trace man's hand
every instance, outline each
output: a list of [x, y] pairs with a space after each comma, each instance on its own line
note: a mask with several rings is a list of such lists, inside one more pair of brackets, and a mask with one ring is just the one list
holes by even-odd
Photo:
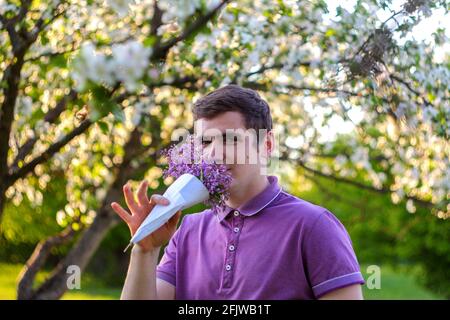
[[[111, 203], [111, 206], [116, 213], [126, 222], [130, 230], [132, 237], [146, 217], [150, 214], [155, 205], [169, 205], [169, 200], [159, 195], [153, 194], [149, 201], [147, 194], [148, 183], [144, 180], [139, 187], [137, 194], [137, 202], [135, 199], [129, 183], [124, 185], [123, 190], [126, 202], [131, 214], [115, 202]], [[142, 250], [146, 252], [160, 247], [169, 241], [172, 236], [176, 231], [176, 227], [181, 216], [181, 211], [178, 211], [169, 221], [138, 243]]]

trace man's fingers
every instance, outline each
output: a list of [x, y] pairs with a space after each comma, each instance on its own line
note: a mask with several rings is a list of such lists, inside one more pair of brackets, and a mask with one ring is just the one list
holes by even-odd
[[139, 207], [134, 198], [134, 196], [132, 192], [131, 187], [129, 183], [128, 183], [124, 185], [123, 189], [125, 200], [127, 204], [127, 205], [132, 212], [137, 212]]
[[121, 207], [118, 203], [114, 202], [110, 204], [112, 205], [111, 206], [114, 211], [127, 223], [128, 223], [131, 216], [126, 210]]
[[162, 205], [167, 205], [171, 202], [168, 199], [160, 195], [154, 194], [153, 194], [150, 199], [150, 204], [155, 205], [157, 204]]
[[145, 179], [140, 185], [137, 194], [137, 198], [140, 205], [143, 206], [148, 205], [149, 201], [147, 194], [148, 183]]

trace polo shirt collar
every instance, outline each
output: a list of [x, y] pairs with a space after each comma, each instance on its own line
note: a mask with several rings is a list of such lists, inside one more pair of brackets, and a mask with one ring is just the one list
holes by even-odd
[[232, 212], [236, 210], [241, 214], [245, 216], [251, 216], [256, 214], [265, 208], [281, 193], [282, 189], [278, 183], [278, 178], [275, 176], [268, 176], [269, 185], [261, 192], [245, 203], [239, 207], [235, 209], [230, 207], [226, 205], [223, 209], [218, 209], [217, 216], [220, 222], [221, 222]]

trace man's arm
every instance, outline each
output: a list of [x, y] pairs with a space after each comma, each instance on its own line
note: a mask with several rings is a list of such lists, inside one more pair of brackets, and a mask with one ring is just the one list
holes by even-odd
[[346, 287], [334, 290], [328, 293], [327, 293], [318, 299], [320, 300], [364, 300], [363, 296], [361, 286], [360, 284], [356, 284], [354, 285], [346, 286]]
[[[161, 246], [168, 242], [174, 234], [179, 220], [181, 216], [181, 211], [178, 211], [169, 221], [135, 245], [132, 250], [127, 276], [122, 292], [121, 299], [175, 299], [175, 287], [164, 281], [157, 280], [156, 275], [156, 269], [158, 262], [159, 253]], [[147, 196], [147, 189], [148, 185], [147, 181], [143, 181], [141, 184], [137, 193], [137, 202], [128, 183], [124, 187], [124, 194], [127, 205], [131, 212], [131, 214], [114, 201], [111, 205], [113, 209], [127, 224], [133, 236], [141, 224], [151, 212], [155, 205], [168, 205], [170, 200], [158, 195], [152, 195], [150, 201]]]
[[175, 299], [175, 287], [167, 282], [156, 278], [156, 267], [158, 262], [159, 248], [157, 248], [147, 252], [142, 251], [139, 246], [134, 246], [131, 253], [131, 257], [127, 275], [121, 296], [123, 300], [134, 299], [157, 300], [171, 300]]

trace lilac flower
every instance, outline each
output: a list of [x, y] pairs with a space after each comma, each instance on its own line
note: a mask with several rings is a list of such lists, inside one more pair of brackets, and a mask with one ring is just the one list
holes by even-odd
[[202, 151], [202, 147], [200, 143], [195, 141], [195, 138], [190, 134], [182, 145], [174, 145], [162, 151], [162, 154], [168, 159], [168, 168], [164, 170], [163, 174], [164, 178], [171, 176], [175, 179], [186, 173], [194, 175], [202, 182], [209, 192], [210, 196], [205, 204], [210, 205], [214, 211], [225, 206], [225, 202], [229, 197], [229, 192], [228, 190], [232, 180], [232, 175], [228, 172], [225, 164], [219, 164], [209, 159], [204, 158]]

